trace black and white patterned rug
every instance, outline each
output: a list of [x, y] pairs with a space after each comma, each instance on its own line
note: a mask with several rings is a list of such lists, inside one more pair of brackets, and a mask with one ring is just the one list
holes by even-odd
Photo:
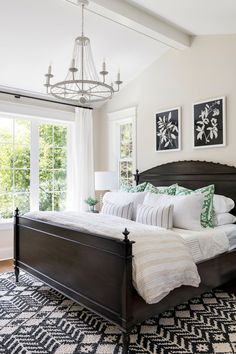
[[[21, 273], [20, 282], [16, 286], [14, 276], [11, 272], [0, 275], [0, 354], [81, 354], [85, 353], [92, 354], [121, 354], [121, 332], [114, 326], [68, 299], [31, 276]], [[204, 294], [201, 298], [195, 298], [188, 302], [147, 321], [136, 328], [131, 336], [130, 354], [182, 354], [199, 353], [204, 354], [208, 353], [227, 354], [236, 353], [236, 296], [222, 291], [216, 291]]]

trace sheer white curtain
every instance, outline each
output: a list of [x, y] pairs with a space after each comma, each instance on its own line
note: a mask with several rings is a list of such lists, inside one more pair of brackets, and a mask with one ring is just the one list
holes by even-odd
[[87, 205], [83, 201], [90, 196], [94, 197], [94, 165], [93, 142], [93, 121], [92, 110], [84, 109], [80, 108], [76, 108], [75, 117], [75, 121], [72, 127], [73, 146], [72, 149], [72, 171], [73, 176], [70, 177], [71, 185], [69, 185], [71, 192], [70, 194], [73, 200], [69, 203], [74, 210], [82, 211], [87, 209]]

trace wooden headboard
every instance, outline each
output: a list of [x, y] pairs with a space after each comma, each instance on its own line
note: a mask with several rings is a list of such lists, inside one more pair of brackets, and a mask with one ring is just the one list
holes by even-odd
[[[173, 162], [157, 166], [141, 173], [137, 173], [135, 177], [137, 185], [143, 182], [149, 182], [156, 186], [167, 186], [176, 183], [190, 189], [195, 189], [200, 188], [209, 184], [215, 184], [215, 193], [223, 195], [232, 198], [236, 203], [236, 167], [211, 162], [201, 161], [179, 161], [177, 162]], [[230, 212], [236, 216], [236, 207]]]

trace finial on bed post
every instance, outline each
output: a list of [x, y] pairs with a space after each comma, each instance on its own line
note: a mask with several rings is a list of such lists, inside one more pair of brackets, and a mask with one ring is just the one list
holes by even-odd
[[140, 184], [139, 183], [139, 178], [140, 176], [139, 171], [140, 170], [136, 169], [136, 173], [134, 174], [133, 174], [135, 182], [136, 182], [136, 185]]
[[14, 217], [20, 216], [19, 215], [19, 210], [20, 209], [16, 208], [14, 213]]
[[127, 242], [129, 242], [129, 240], [128, 236], [130, 233], [127, 229], [126, 227], [123, 233], [124, 237], [124, 241]]

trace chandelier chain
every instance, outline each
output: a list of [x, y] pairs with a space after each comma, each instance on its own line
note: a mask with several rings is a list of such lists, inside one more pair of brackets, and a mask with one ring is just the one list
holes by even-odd
[[82, 36], [84, 36], [84, 6], [86, 5], [82, 4]]

